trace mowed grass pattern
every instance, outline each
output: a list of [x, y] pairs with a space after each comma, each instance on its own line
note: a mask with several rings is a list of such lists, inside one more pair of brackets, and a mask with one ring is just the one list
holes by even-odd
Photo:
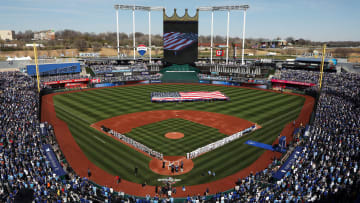
[[[228, 176], [244, 168], [253, 162], [262, 154], [264, 150], [244, 144], [246, 140], [250, 139], [260, 142], [271, 144], [277, 137], [285, 125], [297, 118], [305, 99], [302, 97], [259, 90], [232, 87], [199, 85], [145, 85], [141, 86], [127, 86], [86, 91], [53, 96], [57, 116], [68, 124], [70, 130], [76, 141], [89, 159], [103, 169], [114, 175], [119, 175], [124, 179], [139, 183], [146, 182], [153, 185], [158, 183], [156, 179], [164, 177], [152, 172], [148, 167], [150, 158], [128, 147], [90, 127], [91, 124], [104, 119], [125, 114], [153, 110], [197, 110], [220, 113], [238, 117], [260, 124], [262, 128], [233, 142], [197, 158], [193, 160], [195, 165], [194, 169], [188, 173], [177, 177], [183, 180], [178, 185], [191, 185], [204, 183]], [[150, 103], [150, 93], [156, 91], [221, 91], [230, 97], [230, 101], [206, 102], [170, 103]], [[208, 169], [217, 172], [215, 177], [202, 176]], [[139, 168], [139, 176], [134, 176], [134, 166]]]
[[[170, 119], [159, 122], [154, 123], [132, 129], [133, 130], [125, 135], [155, 150], [164, 154], [164, 156], [186, 156], [186, 153], [194, 150], [200, 147], [224, 138], [227, 135], [219, 133], [218, 129], [213, 128], [182, 119], [177, 118], [173, 119]], [[173, 139], [166, 138], [165, 134], [169, 132], [180, 132], [184, 134], [183, 138], [177, 140]]]

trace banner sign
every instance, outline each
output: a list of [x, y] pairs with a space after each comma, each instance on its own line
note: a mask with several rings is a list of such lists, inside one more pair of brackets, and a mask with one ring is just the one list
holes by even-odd
[[46, 144], [42, 146], [43, 149], [47, 159], [49, 161], [50, 165], [53, 170], [53, 171], [57, 176], [61, 176], [66, 175], [66, 173], [63, 169], [56, 157], [54, 152], [49, 144]]
[[114, 73], [125, 72], [130, 72], [133, 70], [129, 69], [123, 69], [119, 70], [113, 70], [110, 72]]
[[301, 152], [303, 149], [303, 147], [299, 146], [297, 147], [296, 147], [294, 151], [293, 151], [289, 157], [282, 166], [278, 170], [278, 171], [273, 174], [273, 177], [279, 180], [283, 178], [286, 173], [291, 169], [291, 167], [298, 158], [299, 157]]
[[258, 142], [256, 141], [250, 140], [248, 140], [244, 143], [248, 145], [257, 147], [272, 151], [276, 151], [275, 150], [272, 145], [267, 144]]
[[271, 79], [271, 82], [275, 83], [279, 83], [292, 84], [296, 85], [309, 86], [314, 86], [317, 84], [311, 83], [301, 82], [295, 81], [281, 80], [275, 79]]
[[90, 82], [93, 83], [100, 83], [101, 81], [101, 79], [91, 79]]
[[100, 53], [79, 53], [79, 57], [100, 57]]
[[141, 44], [137, 47], [137, 49], [138, 53], [142, 56], [146, 53], [147, 49], [147, 47], [145, 45]]
[[47, 85], [52, 85], [57, 84], [70, 83], [85, 82], [91, 81], [91, 82], [95, 83], [99, 83], [100, 81], [100, 79], [91, 79], [91, 80], [88, 78], [83, 78], [79, 79], [75, 79], [65, 80], [55, 81], [45, 82], [42, 84]]
[[224, 56], [224, 51], [222, 50], [216, 50], [216, 56]]
[[65, 87], [70, 87], [68, 88], [75, 87], [80, 87], [84, 88], [87, 87], [87, 84], [81, 83], [67, 83], [66, 82]]

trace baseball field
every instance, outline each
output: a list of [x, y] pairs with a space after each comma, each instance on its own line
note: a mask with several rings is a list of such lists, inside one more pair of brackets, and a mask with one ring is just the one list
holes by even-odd
[[[232, 175], [248, 167], [260, 158], [266, 150], [244, 144], [248, 139], [272, 145], [286, 125], [297, 119], [304, 105], [305, 97], [275, 92], [244, 88], [208, 85], [168, 84], [159, 85], [138, 85], [99, 89], [60, 94], [51, 96], [56, 113], [56, 117], [66, 123], [63, 128], [68, 128], [77, 144], [88, 160], [106, 173], [115, 176], [119, 176], [124, 180], [131, 182], [150, 185], [159, 185], [158, 178], [168, 177], [153, 172], [149, 167], [150, 157], [145, 155], [92, 127], [95, 123], [118, 116], [129, 115], [141, 112], [166, 110], [193, 111], [192, 117], [197, 117], [197, 112], [211, 112], [240, 118], [262, 127], [231, 143], [193, 159], [194, 167], [187, 173], [175, 177], [182, 180], [176, 186], [185, 186], [209, 183]], [[126, 131], [125, 135], [151, 148], [163, 153], [167, 156], [185, 156], [185, 153], [230, 135], [222, 130], [218, 129], [211, 124], [205, 125], [181, 118], [169, 118], [136, 127]], [[174, 92], [177, 91], [220, 91], [231, 99], [227, 101], [168, 103], [151, 103], [150, 98], [150, 92]], [[184, 134], [183, 139], [174, 140], [163, 137], [166, 132], [180, 132]], [[63, 145], [60, 136], [58, 141], [63, 151], [71, 147]], [[206, 173], [210, 170], [217, 174], [211, 177]], [[91, 166], [85, 165], [82, 173]], [[138, 168], [138, 174], [134, 173], [134, 167]], [[65, 153], [66, 159], [71, 159], [71, 157]], [[217, 122], [208, 118], [212, 123]], [[131, 121], [136, 123], [135, 118]], [[121, 126], [122, 122], [116, 124]]]

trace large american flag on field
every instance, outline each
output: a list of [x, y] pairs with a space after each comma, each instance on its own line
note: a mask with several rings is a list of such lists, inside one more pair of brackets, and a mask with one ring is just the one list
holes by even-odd
[[163, 37], [164, 43], [164, 48], [165, 50], [178, 51], [183, 49], [198, 41], [198, 35], [194, 33], [190, 33], [172, 32], [167, 32], [166, 34], [165, 32]]
[[156, 102], [169, 101], [196, 101], [215, 100], [228, 100], [229, 98], [219, 91], [209, 92], [201, 91], [197, 91], [199, 92], [182, 92], [154, 93], [152, 95], [151, 100]]

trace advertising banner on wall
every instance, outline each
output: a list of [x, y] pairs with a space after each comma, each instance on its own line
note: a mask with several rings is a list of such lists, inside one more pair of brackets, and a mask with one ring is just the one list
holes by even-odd
[[224, 51], [222, 50], [216, 50], [216, 56], [224, 56]]

